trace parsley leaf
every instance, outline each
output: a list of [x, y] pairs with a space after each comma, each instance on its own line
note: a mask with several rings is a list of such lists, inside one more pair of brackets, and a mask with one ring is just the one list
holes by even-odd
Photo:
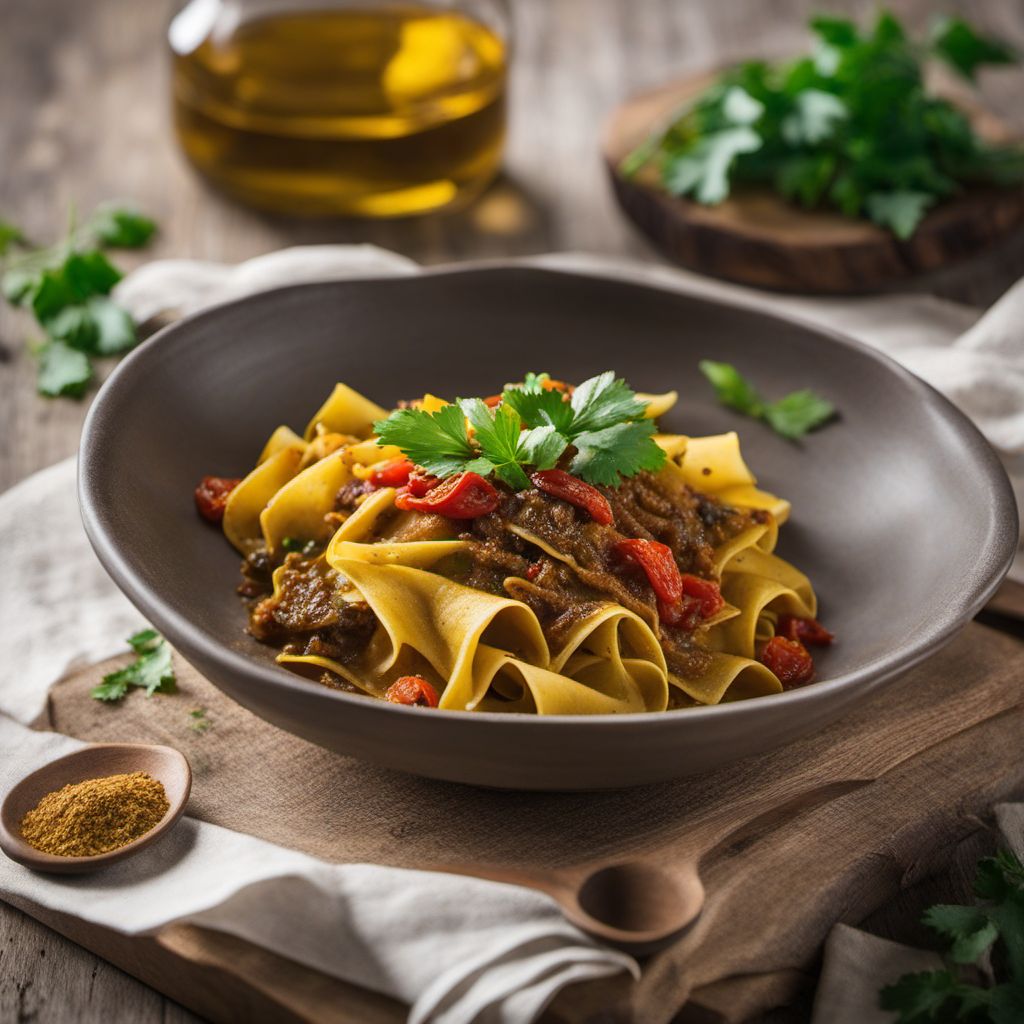
[[698, 202], [707, 205], [714, 205], [724, 200], [729, 194], [728, 177], [736, 158], [745, 153], [752, 153], [761, 148], [763, 139], [749, 126], [737, 126], [705, 135], [686, 151], [672, 157], [663, 170], [663, 180], [666, 187], [672, 194], [679, 196], [693, 195]]
[[81, 397], [92, 379], [93, 371], [88, 357], [83, 353], [59, 341], [49, 341], [38, 350], [38, 389], [41, 394], [48, 397]]
[[505, 390], [502, 395], [502, 404], [511, 406], [519, 415], [523, 423], [530, 428], [549, 426], [561, 432], [568, 432], [576, 414], [562, 392], [555, 390], [530, 390], [514, 388]]
[[764, 407], [763, 417], [778, 434], [789, 439], [797, 439], [834, 417], [836, 411], [834, 405], [809, 389], [803, 389], [791, 393], [779, 400]]
[[1013, 48], [998, 40], [978, 34], [965, 20], [955, 17], [945, 17], [938, 20], [933, 27], [931, 41], [932, 51], [953, 69], [969, 80], [975, 79], [978, 68], [984, 65], [1004, 65], [1017, 63], [1017, 55]]
[[582, 432], [599, 430], [626, 421], [643, 418], [647, 407], [622, 379], [618, 379], [612, 371], [608, 371], [585, 381], [575, 389], [570, 404], [574, 415], [570, 435], [574, 437]]
[[9, 249], [16, 245], [19, 245], [25, 242], [24, 236], [20, 229], [14, 225], [0, 218], [0, 257], [5, 256]]
[[807, 388], [793, 392], [774, 402], [766, 402], [749, 381], [731, 364], [702, 359], [698, 367], [712, 385], [720, 403], [752, 418], [763, 420], [778, 434], [790, 440], [797, 440], [835, 416], [836, 410], [832, 403]]
[[756, 418], [763, 414], [764, 404], [751, 384], [730, 364], [703, 359], [699, 364], [699, 369], [711, 383], [718, 399], [722, 404], [737, 411]]
[[927, 192], [907, 190], [896, 190], [889, 192], [874, 192], [867, 195], [864, 202], [866, 211], [871, 220], [883, 227], [891, 229], [896, 236], [902, 239], [907, 239], [913, 235], [927, 208], [935, 202], [935, 197]]
[[829, 138], [834, 132], [838, 124], [847, 118], [848, 112], [845, 104], [834, 94], [810, 87], [795, 96], [794, 110], [782, 122], [781, 127], [782, 135], [786, 142], [795, 147], [805, 145], [814, 146]]
[[899, 1012], [898, 1024], [924, 1024], [929, 1021], [937, 1021], [945, 1019], [962, 1019], [959, 1015], [955, 1018], [940, 1017], [939, 1013], [951, 1003], [962, 1003], [967, 986], [961, 984], [949, 970], [935, 970], [904, 975], [897, 982], [882, 989], [879, 1001], [880, 1008]]
[[213, 721], [209, 718], [205, 707], [197, 707], [189, 710], [189, 728], [194, 732], [198, 734], [203, 734], [213, 726]]
[[936, 905], [927, 910], [923, 919], [924, 923], [939, 933], [954, 941], [949, 955], [955, 963], [966, 964], [974, 963], [990, 948], [999, 933], [982, 908], [954, 905]]
[[154, 629], [146, 629], [129, 638], [128, 642], [136, 656], [136, 660], [123, 668], [105, 675], [100, 684], [91, 690], [91, 697], [101, 701], [118, 701], [126, 695], [130, 687], [139, 687], [146, 691], [147, 697], [157, 693], [173, 693], [177, 690], [170, 645]]
[[522, 433], [520, 416], [513, 406], [502, 403], [493, 413], [484, 402], [478, 399], [460, 400], [460, 406], [472, 426], [483, 456], [477, 463], [486, 462], [491, 472], [514, 490], [522, 490], [530, 487], [530, 479], [522, 467], [527, 464], [539, 469], [552, 469], [569, 443], [548, 424]]
[[134, 208], [110, 203], [105, 203], [98, 207], [90, 220], [88, 228], [99, 244], [114, 248], [139, 248], [149, 243], [156, 231], [156, 223]]
[[[986, 902], [978, 906], [938, 905], [927, 910], [922, 920], [951, 943], [947, 959], [956, 968], [908, 974], [880, 991], [879, 1007], [897, 1012], [897, 1024], [925, 1024], [942, 1021], [956, 1021], [974, 1024], [1012, 1024], [1024, 1017], [1024, 865], [1011, 853], [1004, 851], [979, 863], [974, 891]], [[981, 968], [976, 972], [964, 972], [964, 966], [976, 964]]]
[[162, 641], [161, 635], [154, 629], [150, 627], [134, 634], [128, 638], [127, 642], [136, 655], [142, 655], [155, 649]]
[[553, 469], [567, 446], [566, 438], [558, 432], [554, 426], [547, 425], [533, 428], [523, 432], [520, 436], [517, 449], [522, 462], [539, 470]]
[[570, 472], [591, 483], [613, 487], [618, 485], [623, 477], [629, 477], [643, 470], [658, 470], [665, 464], [665, 452], [651, 439], [657, 428], [653, 420], [646, 419], [632, 422], [619, 423], [597, 430], [586, 431], [576, 436], [574, 442], [577, 452], [569, 467]]
[[490, 464], [495, 475], [514, 490], [522, 490], [530, 487], [530, 480], [520, 464], [519, 440], [520, 436], [520, 418], [514, 409], [508, 406], [500, 405], [493, 413], [480, 398], [460, 400], [458, 405], [474, 429], [476, 440], [484, 457]]
[[463, 471], [465, 463], [477, 455], [468, 438], [464, 416], [459, 406], [451, 404], [431, 413], [415, 409], [402, 409], [392, 413], [387, 419], [374, 423], [374, 429], [382, 444], [396, 445], [409, 458], [428, 473], [444, 478]]

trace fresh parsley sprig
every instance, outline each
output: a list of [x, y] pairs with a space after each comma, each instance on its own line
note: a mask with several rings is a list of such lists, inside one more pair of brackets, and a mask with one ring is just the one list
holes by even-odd
[[123, 668], [104, 676], [100, 684], [91, 690], [91, 696], [97, 700], [111, 702], [119, 701], [126, 696], [130, 687], [144, 688], [148, 697], [156, 693], [174, 693], [176, 689], [176, 680], [172, 662], [171, 647], [156, 630], [149, 628], [130, 636], [127, 641], [136, 656], [136, 660]]
[[46, 249], [31, 249], [20, 229], [0, 220], [0, 258], [7, 258], [0, 287], [7, 301], [31, 311], [45, 335], [45, 341], [33, 347], [39, 361], [38, 389], [45, 396], [82, 396], [94, 374], [90, 356], [110, 356], [126, 351], [137, 343], [136, 327], [130, 315], [108, 296], [122, 275], [104, 254], [104, 248], [134, 248], [146, 245], [156, 230], [155, 222], [129, 207], [105, 203], [82, 225], [72, 228], [64, 242]]
[[1024, 181], [1024, 146], [993, 146], [976, 135], [966, 115], [952, 103], [926, 92], [923, 64], [931, 57], [943, 62], [970, 81], [982, 66], [1016, 63], [1017, 55], [1007, 44], [976, 32], [968, 23], [956, 17], [937, 20], [927, 40], [914, 41], [891, 13], [883, 10], [868, 31], [848, 19], [821, 15], [809, 22], [817, 41], [812, 53], [791, 63], [746, 62], [726, 72], [691, 105], [624, 159], [621, 170], [630, 176], [649, 165], [666, 191], [710, 205], [722, 202], [738, 184], [767, 184], [787, 199], [808, 208], [828, 206], [850, 217], [864, 216], [902, 238], [910, 238], [930, 206], [972, 184], [1009, 185]]
[[712, 385], [719, 401], [724, 405], [748, 416], [764, 421], [777, 433], [790, 440], [796, 440], [833, 418], [837, 414], [833, 404], [809, 389], [795, 391], [774, 402], [765, 401], [751, 383], [731, 364], [702, 359], [698, 367]]
[[583, 382], [570, 397], [560, 390], [545, 387], [547, 374], [528, 374], [522, 384], [507, 385], [496, 408], [492, 409], [480, 398], [461, 399], [432, 413], [414, 409], [401, 409], [374, 426], [381, 443], [398, 446], [408, 458], [429, 473], [442, 478], [466, 471], [495, 476], [517, 491], [530, 486], [528, 471], [554, 468], [568, 453], [568, 470], [587, 482], [611, 486], [643, 470], [658, 470], [665, 462], [664, 452], [654, 441], [655, 423], [645, 417], [646, 406], [625, 383], [609, 371]]
[[983, 902], [974, 906], [936, 905], [925, 912], [923, 921], [948, 942], [947, 968], [903, 975], [898, 981], [880, 990], [879, 1007], [898, 1013], [896, 1024], [930, 1024], [934, 1022], [963, 1022], [967, 1024], [1014, 1024], [1024, 1019], [1024, 864], [1010, 852], [1002, 851], [980, 862], [973, 889]]

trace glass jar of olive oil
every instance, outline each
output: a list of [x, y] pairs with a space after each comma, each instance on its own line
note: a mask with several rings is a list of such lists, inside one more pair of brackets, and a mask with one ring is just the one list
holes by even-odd
[[508, 14], [503, 0], [469, 0], [449, 3], [297, 0], [191, 0], [173, 20], [168, 33], [173, 62], [173, 95], [176, 132], [187, 158], [211, 182], [238, 200], [268, 210], [291, 214], [390, 217], [421, 213], [466, 202], [483, 189], [498, 171], [504, 135]]

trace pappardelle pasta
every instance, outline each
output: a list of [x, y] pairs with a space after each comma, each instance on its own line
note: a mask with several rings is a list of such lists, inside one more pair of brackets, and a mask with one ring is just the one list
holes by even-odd
[[789, 503], [757, 488], [734, 433], [699, 438], [658, 432], [657, 419], [676, 402], [676, 394], [638, 395], [608, 372], [574, 387], [536, 373], [488, 398], [448, 402], [428, 394], [390, 413], [343, 384], [337, 385], [301, 436], [282, 425], [271, 435], [251, 472], [241, 480], [206, 477], [195, 494], [198, 507], [243, 555], [241, 586], [252, 636], [278, 648], [278, 662], [326, 685], [391, 701], [452, 710], [552, 715], [654, 712], [761, 696], [812, 682], [815, 667], [807, 646], [831, 643], [832, 637], [817, 621], [816, 596], [805, 574], [772, 553]]

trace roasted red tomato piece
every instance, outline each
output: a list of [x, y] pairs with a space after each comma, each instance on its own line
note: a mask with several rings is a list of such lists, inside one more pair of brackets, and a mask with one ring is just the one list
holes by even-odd
[[428, 707], [437, 707], [439, 702], [439, 696], [435, 688], [427, 681], [420, 676], [411, 675], [400, 677], [390, 685], [385, 694], [385, 700], [392, 703]]
[[395, 503], [398, 508], [436, 514], [454, 519], [472, 519], [495, 511], [499, 503], [499, 493], [484, 477], [472, 472], [464, 472], [456, 476], [450, 477], [431, 489], [422, 497], [414, 496], [410, 487], [408, 493], [400, 492], [396, 497]]
[[375, 488], [394, 487], [400, 487], [406, 485], [415, 468], [413, 463], [405, 457], [398, 457], [375, 464], [371, 469], [369, 479], [370, 484]]
[[784, 614], [779, 617], [776, 633], [790, 640], [799, 641], [805, 645], [820, 646], [829, 646], [834, 640], [834, 636], [815, 619], [811, 618], [805, 618]]
[[760, 661], [777, 676], [784, 687], [797, 687], [811, 682], [814, 677], [814, 665], [812, 657], [802, 643], [777, 634], [767, 642], [761, 650]]
[[409, 477], [406, 486], [406, 490], [411, 496], [419, 498], [425, 495], [432, 489], [440, 484], [439, 478], [429, 475], [417, 468]]
[[690, 574], [682, 574], [682, 592], [688, 597], [696, 599], [700, 605], [701, 618], [709, 618], [719, 612], [725, 605], [719, 586], [716, 582]]
[[682, 578], [671, 549], [662, 543], [644, 539], [627, 539], [616, 543], [614, 550], [619, 557], [640, 567], [647, 577], [656, 597], [660, 619], [671, 625], [682, 625], [685, 614]]
[[536, 488], [552, 496], [566, 501], [585, 511], [594, 521], [602, 525], [609, 525], [614, 521], [611, 507], [604, 495], [593, 486], [562, 470], [551, 469], [533, 472], [530, 478]]
[[212, 523], [220, 523], [223, 519], [227, 500], [233, 490], [241, 483], [241, 478], [229, 478], [213, 476], [205, 476], [195, 490], [194, 494], [196, 506], [199, 514]]

